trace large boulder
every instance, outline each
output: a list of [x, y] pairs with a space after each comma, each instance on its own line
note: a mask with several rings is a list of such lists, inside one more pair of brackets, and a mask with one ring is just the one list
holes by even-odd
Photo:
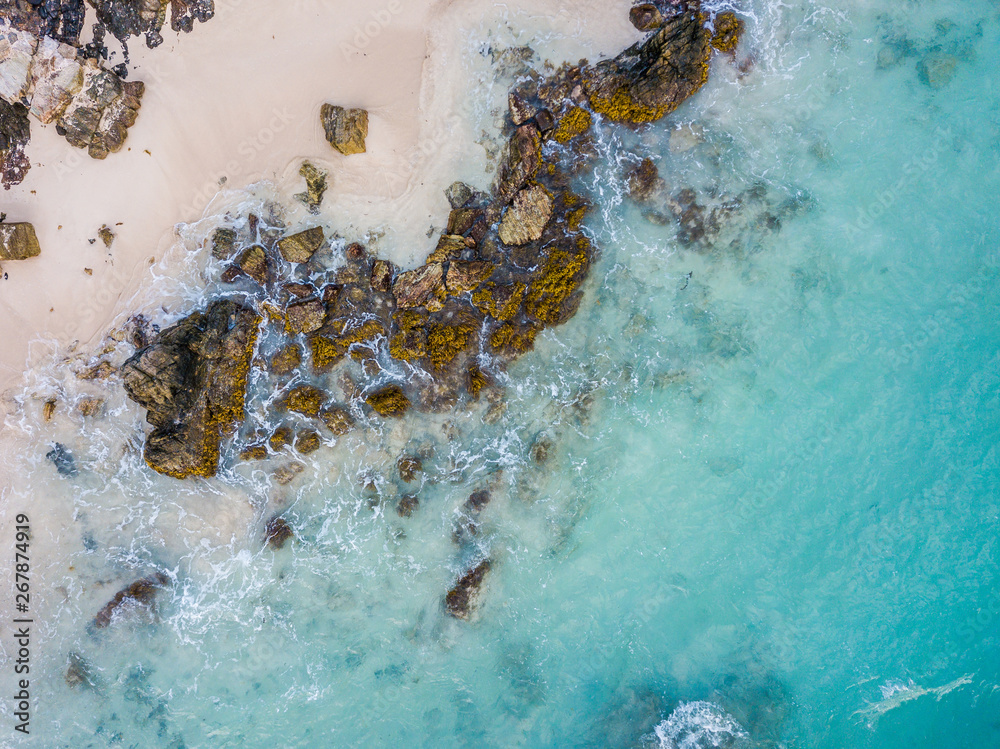
[[193, 314], [161, 333], [155, 342], [136, 353], [123, 367], [124, 386], [129, 397], [147, 410], [147, 420], [154, 428], [147, 438], [144, 456], [147, 463], [157, 472], [179, 479], [214, 476], [218, 469], [221, 440], [241, 423], [245, 414], [245, 401], [248, 373], [261, 319], [257, 313], [232, 300], [221, 300], [211, 304], [206, 311]]
[[639, 124], [655, 121], [672, 112], [707, 81], [709, 60], [712, 49], [712, 32], [706, 27], [707, 17], [696, 10], [683, 10], [665, 20], [656, 32], [646, 40], [633, 46], [612, 60], [604, 61], [583, 71], [584, 84], [590, 105], [597, 112], [616, 122]]
[[321, 119], [327, 140], [336, 150], [345, 155], [364, 153], [366, 149], [366, 140], [368, 132], [368, 111], [361, 109], [347, 109], [329, 104], [324, 104], [321, 110]]
[[0, 224], [0, 260], [22, 260], [38, 256], [40, 252], [40, 247], [32, 224], [24, 222], [6, 224]]
[[540, 185], [531, 185], [517, 193], [510, 207], [505, 214], [499, 228], [499, 237], [505, 244], [515, 246], [523, 245], [541, 238], [553, 212], [553, 200], [548, 191]]

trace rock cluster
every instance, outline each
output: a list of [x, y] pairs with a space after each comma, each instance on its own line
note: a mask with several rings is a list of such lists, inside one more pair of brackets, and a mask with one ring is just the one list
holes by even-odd
[[[411, 409], [442, 410], [478, 397], [505, 364], [531, 348], [540, 330], [566, 321], [574, 314], [595, 252], [581, 226], [589, 205], [569, 188], [570, 178], [595, 155], [590, 134], [595, 114], [636, 125], [663, 116], [704, 83], [713, 36], [698, 8], [668, 8], [644, 16], [643, 25], [657, 25], [650, 38], [605, 64], [564, 67], [548, 78], [532, 77], [511, 94], [508, 139], [489, 195], [456, 182], [447, 192], [452, 209], [436, 247], [421, 267], [403, 271], [354, 244], [344, 248], [317, 226], [288, 234], [279, 219], [266, 224], [256, 215], [216, 231], [211, 253], [226, 265], [221, 281], [231, 284], [245, 302], [222, 301], [172, 327], [124, 366], [129, 396], [150, 410], [148, 418], [155, 428], [146, 445], [146, 459], [157, 470], [177, 477], [213, 475], [218, 465], [220, 438], [235, 431], [242, 418], [248, 367], [259, 322], [265, 317], [279, 342], [268, 356], [272, 387], [279, 391], [278, 406], [341, 434], [353, 426], [351, 411], [367, 407], [373, 416], [391, 419]], [[332, 144], [346, 154], [363, 150], [368, 118], [363, 111], [323, 105], [323, 123]], [[272, 438], [254, 433], [242, 454], [246, 459], [264, 457], [276, 449]], [[345, 391], [352, 403], [337, 405], [322, 385], [335, 379], [351, 384]], [[637, 173], [635, 190], [648, 193], [655, 186], [656, 172], [647, 165]], [[320, 437], [294, 439], [308, 451]], [[319, 188], [318, 174], [304, 174]], [[418, 378], [399, 373], [424, 372]]]
[[0, 109], [0, 139], [5, 185], [14, 184], [23, 178], [27, 165], [20, 155], [29, 137], [28, 127], [21, 106], [23, 102], [28, 114], [43, 124], [56, 123], [57, 130], [73, 146], [87, 149], [91, 157], [101, 159], [123, 147], [129, 127], [136, 121], [144, 88], [144, 83], [123, 81], [118, 75], [101, 67], [96, 60], [81, 57], [77, 48], [50, 37], [41, 37], [5, 24], [0, 26], [0, 98], [5, 103]]

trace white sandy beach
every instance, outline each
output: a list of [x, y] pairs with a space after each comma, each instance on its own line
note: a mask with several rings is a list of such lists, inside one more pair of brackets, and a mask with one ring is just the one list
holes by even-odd
[[[305, 187], [297, 172], [304, 158], [331, 172], [322, 214], [346, 235], [361, 237], [373, 229], [386, 232], [376, 251], [405, 266], [414, 266], [432, 249], [431, 226], [440, 229], [449, 209], [442, 191], [456, 178], [487, 187], [491, 169], [467, 111], [473, 102], [482, 107], [482, 85], [458, 60], [477, 30], [484, 45], [495, 28], [532, 29], [532, 36], [512, 36], [500, 44], [532, 43], [555, 62], [614, 53], [639, 37], [627, 20], [627, 2], [539, 0], [497, 3], [474, 0], [426, 0], [367, 4], [328, 0], [300, 0], [282, 4], [253, 0], [226, 0], [218, 4], [215, 18], [186, 34], [165, 33], [165, 43], [153, 51], [133, 39], [131, 77], [148, 85], [139, 118], [122, 151], [98, 162], [68, 145], [54, 130], [32, 121], [31, 170], [24, 182], [3, 194], [2, 207], [10, 221], [32, 221], [43, 249], [40, 258], [4, 264], [9, 279], [0, 283], [0, 393], [8, 396], [32, 361], [78, 340], [83, 351], [106, 333], [114, 317], [129, 312], [129, 300], [147, 277], [152, 258], [160, 259], [175, 241], [175, 225], [201, 219], [222, 185], [232, 191], [266, 178], [288, 184], [290, 193]], [[318, 111], [324, 102], [368, 108], [371, 120], [367, 154], [343, 158], [324, 139]], [[96, 236], [104, 223], [118, 235], [109, 251]], [[8, 397], [0, 397], [0, 417], [11, 408]], [[549, 38], [538, 28], [559, 31]]]

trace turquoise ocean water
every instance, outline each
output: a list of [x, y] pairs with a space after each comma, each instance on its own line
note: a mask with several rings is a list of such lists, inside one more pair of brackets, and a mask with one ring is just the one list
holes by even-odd
[[[601, 160], [583, 187], [598, 205], [588, 227], [602, 251], [577, 317], [540, 337], [536, 350], [510, 368], [506, 409], [420, 417], [356, 432], [315, 454], [300, 482], [283, 488], [254, 466], [233, 467], [208, 484], [181, 484], [149, 474], [137, 452], [143, 414], [109, 386], [109, 410], [97, 426], [68, 419], [41, 427], [34, 393], [83, 387], [55, 366], [31, 372], [22, 415], [9, 421], [26, 447], [22, 485], [7, 488], [7, 507], [33, 506], [51, 552], [43, 567], [45, 621], [39, 629], [34, 736], [11, 745], [38, 747], [813, 747], [1000, 747], [1000, 324], [1000, 7], [993, 1], [788, 3], [753, 0], [734, 5], [748, 25], [736, 62], [716, 57], [709, 84], [664, 124], [638, 136], [599, 124]], [[641, 207], [623, 197], [622, 172], [639, 154], [654, 156], [670, 195], [689, 188], [718, 226], [703, 240], [680, 235], [663, 197]], [[156, 567], [174, 578], [157, 622], [93, 632], [86, 623], [115, 590]], [[495, 562], [475, 622], [446, 617], [440, 600], [458, 574], [487, 553]], [[300, 538], [283, 551], [260, 550], [263, 521], [282, 508]], [[493, 497], [473, 538], [453, 539], [466, 497], [488, 486]], [[82, 470], [73, 480], [59, 477], [43, 456], [57, 440], [71, 448]], [[90, 663], [96, 689], [72, 689], [62, 677], [71, 651]], [[421, 483], [404, 488], [393, 471], [403, 451], [424, 455]], [[407, 520], [392, 511], [398, 494], [417, 489], [421, 507]], [[195, 269], [174, 295], [205, 293]]]

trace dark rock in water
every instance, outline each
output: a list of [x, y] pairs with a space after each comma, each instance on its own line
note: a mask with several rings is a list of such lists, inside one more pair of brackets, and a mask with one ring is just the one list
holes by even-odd
[[487, 558], [464, 575], [448, 593], [445, 599], [445, 606], [448, 613], [455, 618], [466, 620], [470, 618], [477, 603], [482, 584], [493, 563]]
[[290, 540], [294, 539], [294, 533], [286, 521], [281, 517], [277, 515], [271, 518], [266, 525], [265, 534], [266, 543], [274, 550], [280, 550]]
[[516, 126], [520, 126], [535, 116], [535, 109], [516, 93], [512, 92], [508, 95], [508, 103], [512, 121]]
[[711, 40], [712, 47], [720, 52], [727, 53], [735, 51], [743, 31], [743, 23], [732, 11], [727, 11], [716, 16], [714, 20], [714, 33]]
[[681, 103], [704, 85], [707, 79], [712, 36], [706, 27], [707, 17], [697, 10], [685, 10], [665, 20], [659, 30], [648, 39], [630, 48], [614, 59], [602, 62], [583, 71], [584, 84], [590, 105], [595, 111], [616, 122], [641, 124], [655, 121], [672, 112]]
[[237, 236], [235, 230], [228, 228], [219, 228], [213, 233], [211, 255], [219, 260], [227, 260], [235, 254]]
[[404, 495], [400, 500], [397, 506], [397, 514], [401, 517], [409, 518], [419, 508], [419, 500], [417, 496], [413, 495]]
[[455, 181], [446, 191], [446, 196], [450, 204], [453, 209], [459, 209], [465, 207], [473, 198], [473, 190], [467, 185], [461, 182]]
[[341, 436], [348, 433], [354, 427], [354, 421], [350, 414], [345, 410], [340, 408], [329, 408], [324, 410], [320, 413], [320, 417], [333, 434], [337, 436]]
[[315, 430], [302, 430], [296, 434], [295, 441], [295, 450], [302, 455], [308, 455], [318, 450], [322, 444], [320, 436]]
[[0, 180], [6, 189], [22, 181], [30, 168], [30, 162], [23, 151], [30, 139], [30, 127], [27, 109], [20, 103], [11, 104], [0, 97]]
[[297, 344], [290, 344], [279, 351], [271, 360], [271, 373], [278, 375], [287, 375], [294, 371], [302, 362], [302, 348]]
[[419, 458], [412, 456], [403, 456], [396, 462], [400, 477], [403, 481], [409, 483], [415, 480], [418, 474], [423, 471], [423, 466], [422, 462]]
[[368, 133], [368, 111], [361, 109], [347, 109], [329, 104], [324, 104], [321, 109], [321, 119], [327, 140], [336, 150], [345, 155], [364, 153], [366, 149], [366, 140]]
[[478, 512], [485, 508], [491, 500], [491, 493], [487, 490], [480, 490], [471, 494], [464, 506], [467, 511]]
[[161, 333], [154, 343], [139, 351], [122, 366], [124, 386], [129, 397], [147, 410], [147, 421], [155, 427], [146, 439], [145, 461], [156, 471], [175, 478], [212, 477], [218, 470], [220, 441], [241, 423], [245, 414], [245, 397], [251, 357], [256, 343], [261, 318], [257, 313], [232, 300], [221, 300], [211, 304], [205, 312], [193, 314]]
[[72, 688], [83, 687], [93, 689], [100, 689], [100, 684], [97, 676], [88, 662], [79, 654], [75, 652], [69, 652], [67, 670], [65, 674], [65, 680], [68, 686]]
[[642, 202], [649, 200], [653, 194], [662, 184], [656, 164], [650, 158], [645, 158], [628, 172], [627, 181], [630, 197], [637, 201]]
[[40, 247], [32, 224], [24, 222], [16, 223], [0, 223], [0, 260], [22, 260], [38, 256], [40, 252]]
[[292, 389], [283, 401], [284, 407], [291, 411], [312, 417], [318, 416], [327, 397], [325, 392], [315, 387], [308, 385], [303, 385]]
[[52, 449], [46, 454], [46, 458], [52, 462], [56, 468], [59, 474], [68, 477], [74, 477], [79, 473], [73, 457], [66, 447], [59, 443], [55, 443]]
[[231, 272], [223, 276], [224, 281], [232, 282], [242, 273], [248, 276], [261, 286], [268, 284], [273, 276], [273, 266], [265, 248], [259, 245], [254, 245], [244, 250], [238, 257], [234, 265], [230, 268]]
[[164, 573], [157, 573], [150, 577], [139, 580], [118, 592], [112, 599], [95, 617], [93, 625], [97, 628], [105, 628], [110, 625], [115, 614], [124, 607], [135, 606], [143, 607], [155, 614], [156, 595], [169, 584], [169, 579]]
[[917, 64], [918, 76], [921, 82], [933, 89], [941, 89], [950, 82], [955, 74], [959, 59], [951, 55], [940, 52], [932, 52], [920, 60]]
[[383, 417], [400, 416], [410, 409], [411, 403], [399, 386], [393, 385], [378, 390], [366, 398], [367, 404]]

